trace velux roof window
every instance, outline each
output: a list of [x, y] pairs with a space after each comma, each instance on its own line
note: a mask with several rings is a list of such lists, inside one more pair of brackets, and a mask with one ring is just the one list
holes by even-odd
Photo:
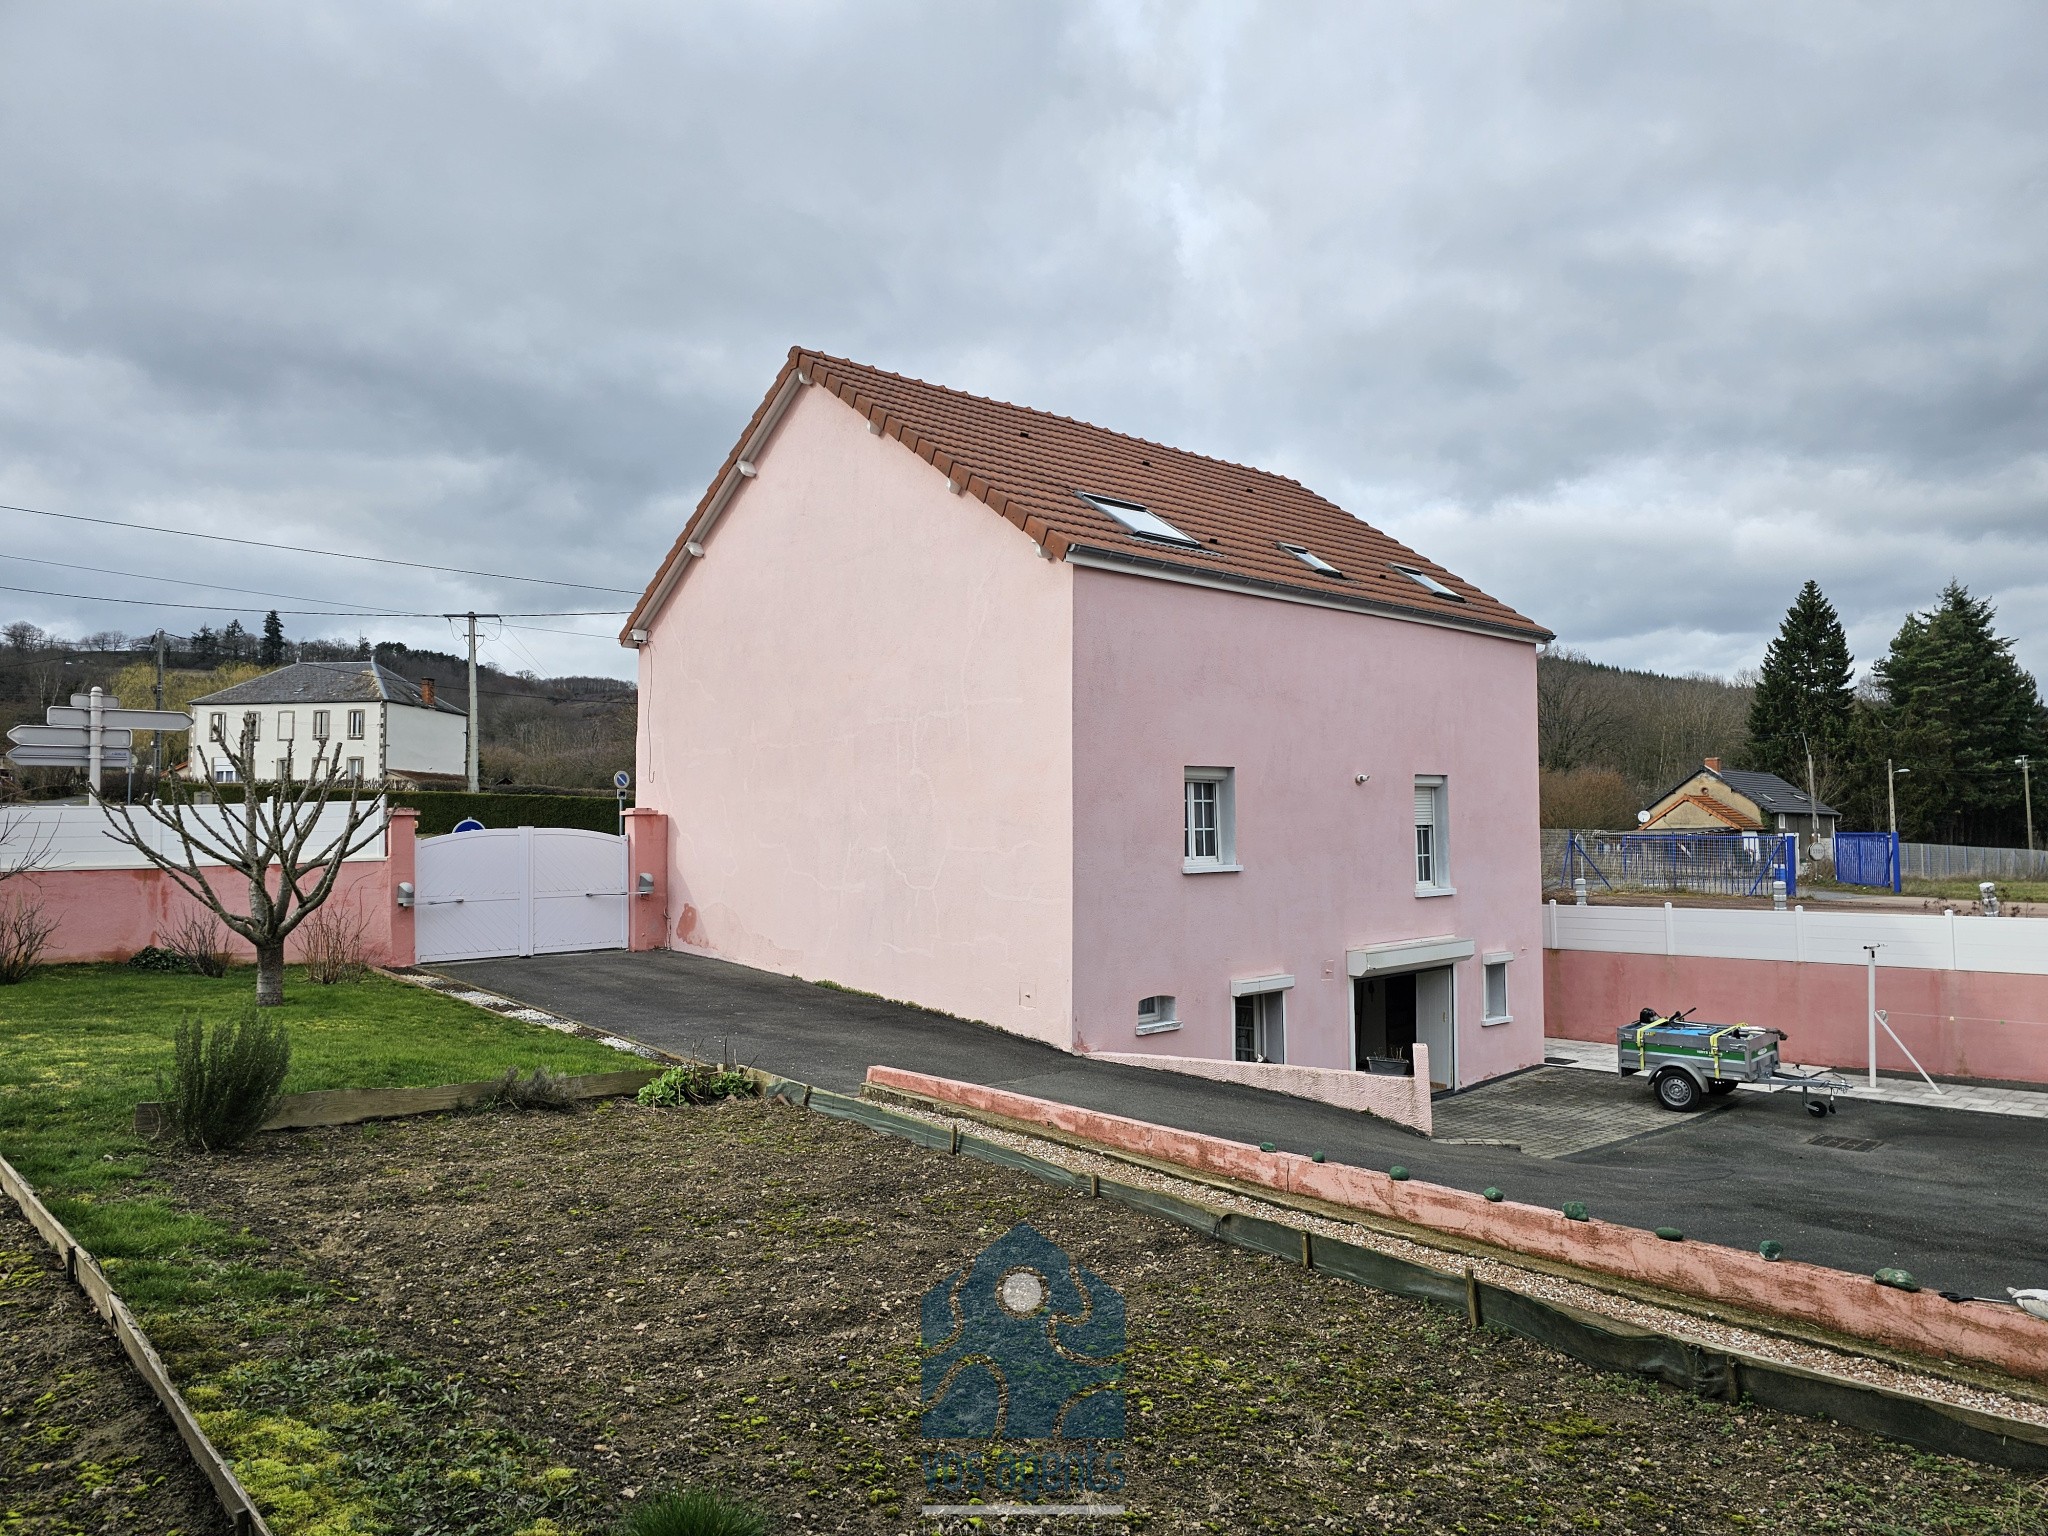
[[1080, 499], [1106, 514], [1139, 537], [1190, 547], [1199, 547], [1199, 541], [1181, 531], [1143, 506], [1135, 503], [1084, 492], [1076, 492]]
[[1294, 556], [1310, 569], [1318, 573], [1341, 578], [1342, 572], [1303, 546], [1278, 540], [1278, 548]]
[[1405, 566], [1396, 565], [1391, 568], [1407, 577], [1431, 593], [1449, 598], [1456, 601], [1464, 601], [1463, 596], [1423, 571]]

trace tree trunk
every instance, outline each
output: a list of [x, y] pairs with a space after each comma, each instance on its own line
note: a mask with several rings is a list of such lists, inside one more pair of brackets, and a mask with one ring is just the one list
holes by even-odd
[[257, 985], [256, 1002], [259, 1008], [283, 1004], [284, 946], [279, 943], [268, 946], [259, 946], [257, 950]]

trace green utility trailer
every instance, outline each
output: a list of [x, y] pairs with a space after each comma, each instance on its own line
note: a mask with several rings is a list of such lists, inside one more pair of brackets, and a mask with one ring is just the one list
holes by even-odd
[[1621, 1026], [1618, 1032], [1618, 1067], [1623, 1076], [1647, 1072], [1654, 1094], [1665, 1108], [1681, 1112], [1699, 1108], [1709, 1096], [1728, 1094], [1747, 1082], [1775, 1091], [1796, 1087], [1809, 1114], [1821, 1118], [1835, 1111], [1834, 1095], [1848, 1087], [1846, 1080], [1827, 1072], [1802, 1073], [1786, 1069], [1780, 1062], [1779, 1045], [1788, 1037], [1781, 1031], [1744, 1024], [1726, 1025], [1688, 1021], [1686, 1010], [1666, 1017], [1645, 1007], [1635, 1022]]

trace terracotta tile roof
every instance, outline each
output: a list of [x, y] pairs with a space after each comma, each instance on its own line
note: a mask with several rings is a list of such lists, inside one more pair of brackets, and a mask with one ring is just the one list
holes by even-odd
[[[1360, 609], [1543, 641], [1551, 633], [1465, 580], [1285, 477], [1164, 446], [1052, 414], [967, 394], [796, 347], [621, 633], [623, 642], [657, 604], [686, 548], [724, 497], [745, 449], [778, 410], [792, 377], [828, 391], [1028, 534], [1052, 557], [1100, 560]], [[1079, 497], [1078, 491], [1140, 504], [1199, 542], [1195, 548], [1141, 537]], [[1281, 544], [1302, 545], [1341, 574], [1317, 573]], [[1419, 570], [1457, 595], [1434, 594], [1395, 567]]]
[[1761, 829], [1763, 823], [1743, 815], [1739, 810], [1703, 793], [1694, 793], [1679, 797], [1654, 814], [1650, 820], [1642, 825], [1647, 828], [1656, 826], [1683, 806], [1690, 805], [1732, 828], [1743, 831], [1755, 831]]

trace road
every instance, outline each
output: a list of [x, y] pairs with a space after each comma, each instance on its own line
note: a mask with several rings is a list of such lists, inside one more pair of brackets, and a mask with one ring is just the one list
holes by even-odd
[[[698, 956], [664, 952], [561, 955], [442, 964], [429, 969], [557, 1014], [669, 1049], [709, 1056], [727, 1039], [741, 1061], [840, 1093], [858, 1092], [870, 1064], [884, 1064], [969, 1081], [1228, 1138], [1379, 1168], [1402, 1162], [1415, 1177], [1475, 1191], [1494, 1184], [1515, 1199], [1551, 1206], [1582, 1199], [1596, 1216], [1641, 1227], [1679, 1226], [1689, 1237], [1753, 1250], [1766, 1237], [1784, 1243], [1787, 1257], [1867, 1274], [1882, 1266], [1906, 1268], [1928, 1287], [2003, 1296], [2005, 1286], [2048, 1286], [2048, 1120], [1850, 1102], [1824, 1123], [1807, 1117], [1795, 1096], [1738, 1094], [1714, 1112], [1643, 1122], [1630, 1111], [1648, 1091], [1638, 1080], [1547, 1068], [1559, 1087], [1511, 1079], [1519, 1116], [1551, 1097], [1553, 1116], [1583, 1116], [1588, 1092], [1610, 1092], [1623, 1138], [1560, 1157], [1535, 1157], [1507, 1147], [1445, 1144], [1353, 1112], [1253, 1089], [1091, 1061], [978, 1024]], [[1438, 1101], [1439, 1117], [1454, 1124], [1509, 1084]], [[1880, 1143], [1872, 1150], [1850, 1150], [1814, 1145], [1816, 1135]]]

